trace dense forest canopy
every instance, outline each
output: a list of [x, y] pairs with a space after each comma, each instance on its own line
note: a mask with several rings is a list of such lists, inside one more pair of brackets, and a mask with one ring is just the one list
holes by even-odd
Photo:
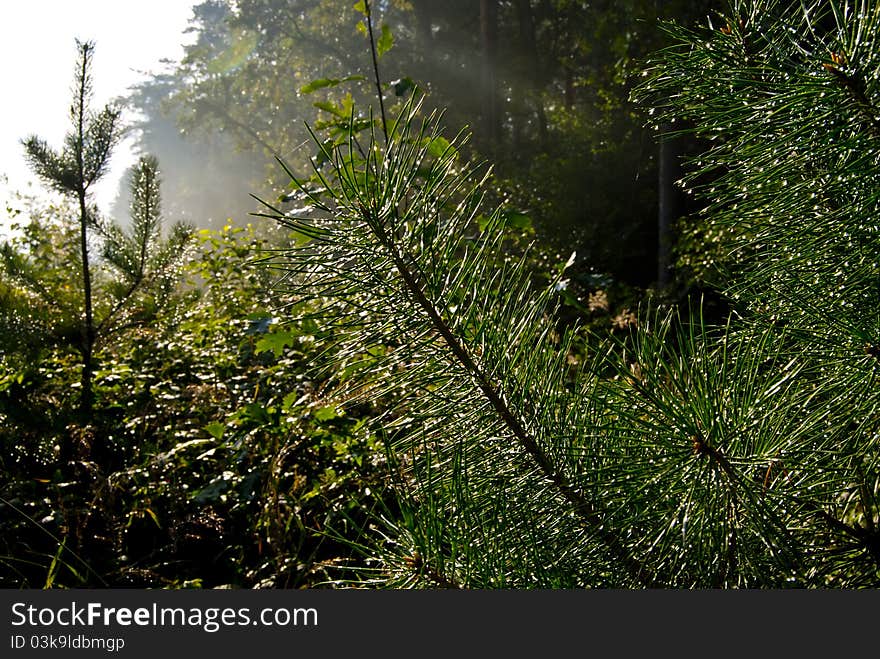
[[119, 107], [91, 108], [91, 63], [101, 45], [80, 41], [68, 135], [60, 149], [35, 136], [24, 139], [24, 154], [61, 202], [33, 199], [14, 237], [3, 244], [0, 277], [0, 582], [9, 586], [521, 588], [877, 587], [880, 583], [880, 270], [877, 210], [880, 8], [861, 0], [687, 2], [531, 0], [457, 1], [211, 0], [195, 5], [184, 59], [130, 91], [142, 156], [130, 174], [128, 223], [107, 220], [90, 196], [119, 137]]

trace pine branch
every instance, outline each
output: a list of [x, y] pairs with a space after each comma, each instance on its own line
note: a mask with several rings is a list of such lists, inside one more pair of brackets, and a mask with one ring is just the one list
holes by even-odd
[[845, 90], [853, 102], [857, 110], [865, 121], [872, 136], [876, 138], [880, 137], [880, 117], [876, 109], [866, 96], [862, 79], [857, 73], [850, 74], [837, 67], [844, 63], [840, 55], [832, 54], [833, 63], [823, 63], [823, 67], [832, 75], [839, 86]]
[[[605, 559], [642, 587], [660, 584], [654, 572], [634, 556], [602, 510], [566, 474], [563, 456], [550, 454], [555, 429], [543, 426], [541, 407], [554, 397], [567, 395], [564, 382], [537, 384], [545, 366], [565, 355], [565, 345], [548, 350], [549, 329], [536, 322], [542, 317], [545, 292], [531, 300], [525, 260], [496, 269], [492, 266], [502, 246], [503, 225], [497, 213], [483, 240], [469, 248], [465, 233], [479, 211], [480, 188], [470, 192], [469, 171], [453, 173], [454, 142], [434, 161], [428, 149], [435, 142], [436, 118], [425, 121], [420, 129], [410, 130], [416, 109], [408, 107], [390, 130], [384, 153], [375, 141], [360, 151], [351, 136], [347, 153], [326, 152], [335, 179], [315, 168], [315, 175], [326, 191], [320, 199], [295, 177], [303, 195], [330, 217], [321, 222], [288, 216], [267, 204], [269, 216], [311, 238], [312, 242], [269, 260], [320, 296], [329, 295], [358, 310], [369, 309], [371, 315], [350, 325], [334, 318], [337, 328], [351, 327], [350, 339], [338, 333], [340, 359], [348, 359], [371, 346], [398, 346], [381, 361], [396, 374], [393, 386], [432, 393], [430, 407], [422, 411], [427, 434], [441, 433], [452, 441], [444, 448], [439, 434], [438, 461], [484, 459], [489, 455], [477, 449], [485, 432], [514, 438], [517, 455], [504, 447], [498, 457], [516, 478], [532, 481], [541, 489], [541, 500], [563, 503], [572, 514], [569, 521], [604, 548]], [[470, 446], [456, 447], [454, 426], [442, 429], [443, 420], [460, 395], [481, 397], [471, 403], [479, 433]], [[374, 396], [386, 387], [349, 383], [339, 397]], [[388, 307], [360, 302], [364, 294], [385, 296]], [[528, 430], [521, 419], [523, 414], [534, 417], [534, 431]], [[477, 489], [460, 496], [481, 498], [485, 495]], [[352, 167], [363, 152], [367, 157], [356, 170]], [[530, 310], [526, 319], [519, 316], [525, 303]], [[434, 209], [449, 209], [449, 218]], [[496, 505], [488, 500], [473, 505]], [[419, 367], [404, 366], [412, 359]], [[356, 327], [366, 321], [363, 333]]]
[[[780, 565], [806, 584], [827, 584], [820, 575], [839, 575], [849, 582], [876, 583], [876, 560], [871, 558], [873, 535], [861, 527], [871, 515], [863, 494], [864, 522], [837, 519], [813, 501], [834, 501], [858, 482], [866, 482], [862, 467], [876, 479], [876, 360], [872, 360], [878, 329], [880, 294], [877, 259], [877, 171], [880, 118], [870, 95], [878, 83], [877, 57], [880, 52], [880, 13], [868, 3], [777, 3], [750, 0], [730, 6], [726, 27], [688, 30], [670, 27], [675, 43], [649, 71], [637, 94], [659, 121], [690, 121], [689, 132], [709, 141], [709, 148], [693, 161], [684, 182], [706, 205], [703, 230], [731, 257], [718, 265], [725, 291], [737, 304], [738, 345], [756, 345], [754, 363], [744, 369], [735, 365], [739, 381], [768, 384], [743, 397], [738, 379], [720, 378], [730, 393], [698, 413], [694, 401], [704, 395], [711, 380], [698, 370], [669, 368], [670, 353], [658, 368], [679, 392], [671, 398], [666, 381], [652, 374], [641, 392], [650, 413], [666, 415], [672, 425], [692, 438], [692, 454], [702, 455], [733, 485], [739, 524], [735, 530], [740, 573], [747, 569], [748, 532], [787, 552]], [[762, 374], [780, 357], [799, 377], [785, 385], [785, 395]], [[816, 519], [834, 535], [853, 541], [843, 551], [824, 533], [816, 534]], [[731, 408], [731, 396], [738, 395], [743, 415]], [[739, 416], [750, 421], [744, 428], [728, 421]], [[772, 345], [776, 356], [768, 362], [764, 347]], [[829, 94], [829, 77], [843, 92]], [[705, 357], [688, 349], [691, 360]]]
[[623, 562], [632, 577], [645, 587], [655, 587], [659, 584], [654, 574], [627, 551], [614, 533], [607, 530], [599, 509], [571, 484], [565, 474], [556, 468], [534, 439], [525, 429], [514, 412], [508, 405], [500, 391], [495, 388], [487, 375], [477, 364], [473, 357], [443, 320], [437, 309], [428, 299], [406, 263], [413, 258], [405, 259], [379, 222], [369, 219], [370, 213], [366, 208], [361, 207], [369, 225], [376, 228], [380, 242], [391, 255], [392, 260], [406, 287], [420, 308], [425, 312], [434, 328], [442, 337], [456, 359], [473, 378], [498, 415], [545, 476], [571, 505], [592, 532], [598, 535], [617, 559]]
[[383, 133], [387, 144], [389, 136], [388, 131], [388, 126], [384, 104], [384, 96], [381, 84], [381, 79], [379, 71], [377, 47], [373, 31], [373, 26], [371, 6], [369, 0], [363, 0], [364, 4], [368, 31], [374, 76], [381, 117]]
[[[676, 311], [641, 318], [631, 334], [601, 353], [572, 381], [567, 361], [573, 335], [551, 339], [552, 293], [529, 282], [526, 261], [507, 254], [499, 213], [484, 215], [476, 168], [457, 169], [454, 142], [440, 156], [436, 118], [419, 123], [411, 106], [387, 127], [386, 141], [359, 148], [353, 121], [347, 145], [317, 143], [323, 160], [314, 164], [313, 186], [291, 176], [311, 208], [286, 214], [270, 207], [270, 216], [307, 238], [270, 261], [284, 272], [284, 282], [309, 299], [331, 299], [312, 318], [326, 325], [335, 350], [326, 352], [327, 394], [346, 401], [387, 404], [375, 420], [388, 435], [386, 447], [406, 457], [402, 521], [389, 520], [377, 547], [391, 583], [504, 587], [525, 585], [822, 586], [832, 577], [860, 584], [876, 583], [876, 524], [809, 508], [803, 500], [832, 501], [861, 483], [874, 483], [877, 397], [875, 360], [867, 358], [880, 335], [877, 326], [877, 142], [840, 110], [841, 94], [831, 94], [815, 58], [821, 39], [799, 24], [798, 7], [744, 0], [726, 29], [679, 33], [680, 40], [646, 82], [666, 121], [687, 119], [712, 143], [686, 182], [701, 178], [713, 230], [720, 227], [734, 260], [728, 292], [743, 302], [724, 328], [709, 327], [697, 308], [682, 321]], [[872, 491], [860, 491], [864, 514], [870, 516]], [[848, 92], [847, 104], [867, 101]]]

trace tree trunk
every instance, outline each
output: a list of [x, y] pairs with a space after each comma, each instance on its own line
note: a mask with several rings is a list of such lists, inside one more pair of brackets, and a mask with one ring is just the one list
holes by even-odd
[[80, 213], [80, 254], [81, 258], [84, 302], [84, 309], [82, 333], [82, 361], [80, 410], [85, 420], [90, 420], [93, 407], [92, 377], [93, 373], [93, 352], [95, 341], [95, 329], [93, 315], [91, 280], [88, 246], [88, 232], [87, 184], [85, 177], [84, 149], [86, 128], [86, 104], [89, 57], [87, 48], [83, 53], [79, 82], [77, 112], [76, 116], [78, 133], [75, 153], [78, 178], [77, 194]]
[[548, 133], [547, 120], [541, 96], [542, 86], [542, 80], [541, 69], [537, 44], [534, 17], [531, 5], [531, 0], [517, 0], [516, 4], [519, 26], [521, 44], [529, 65], [528, 73], [529, 87], [527, 95], [530, 99], [534, 107], [537, 123], [540, 146], [545, 151], [548, 143]]
[[658, 286], [663, 287], [669, 284], [671, 271], [670, 252], [672, 237], [671, 233], [672, 225], [682, 212], [681, 192], [676, 185], [682, 174], [680, 162], [681, 148], [681, 138], [668, 136], [671, 126], [667, 124], [661, 127], [662, 135], [659, 143], [658, 158], [658, 232], [657, 277]]
[[82, 347], [81, 351], [82, 361], [80, 410], [83, 416], [87, 421], [91, 416], [93, 405], [92, 377], [93, 373], [93, 352], [95, 340], [95, 331], [93, 315], [91, 281], [87, 237], [87, 210], [85, 202], [85, 192], [80, 193], [80, 247], [82, 263], [82, 273], [84, 297], [84, 312], [82, 332]]
[[574, 107], [575, 95], [575, 91], [573, 73], [569, 66], [565, 66], [564, 71], [565, 75], [564, 86], [564, 101], [566, 108], [570, 110]]
[[480, 39], [482, 54], [482, 113], [484, 133], [484, 138], [488, 144], [490, 153], [496, 152], [501, 140], [501, 123], [497, 85], [497, 42], [498, 20], [498, 0], [480, 0]]

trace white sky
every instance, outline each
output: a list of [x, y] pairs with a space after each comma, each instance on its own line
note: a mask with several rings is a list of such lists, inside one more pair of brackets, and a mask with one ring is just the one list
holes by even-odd
[[[183, 34], [195, 3], [188, 0], [0, 0], [0, 89], [3, 97], [0, 103], [0, 235], [8, 221], [4, 208], [10, 189], [28, 191], [28, 181], [34, 185], [30, 192], [38, 193], [43, 189], [26, 165], [20, 139], [35, 133], [59, 149], [69, 125], [69, 109], [76, 57], [75, 38], [95, 41], [96, 47], [93, 63], [93, 107], [100, 108], [113, 98], [125, 93], [128, 87], [143, 78], [141, 72], [160, 72], [162, 59], [178, 60], [182, 54], [182, 44], [191, 37]], [[116, 147], [109, 172], [95, 189], [95, 200], [106, 214], [116, 195], [119, 179], [134, 162], [130, 141]], [[8, 188], [3, 185], [2, 175], [8, 176]]]

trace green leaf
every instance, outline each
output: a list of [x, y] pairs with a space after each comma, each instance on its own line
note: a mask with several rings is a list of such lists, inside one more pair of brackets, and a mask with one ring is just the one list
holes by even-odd
[[430, 155], [436, 158], [443, 157], [452, 148], [452, 153], [457, 156], [457, 152], [451, 146], [449, 141], [441, 136], [437, 136], [430, 141], [427, 146], [427, 150]]
[[394, 41], [393, 35], [387, 25], [383, 24], [381, 28], [381, 34], [377, 42], [377, 51], [378, 57], [381, 57], [393, 47]]
[[300, 396], [297, 392], [292, 392], [286, 395], [285, 395], [282, 401], [282, 411], [288, 412], [298, 404]]
[[390, 85], [394, 90], [395, 96], [400, 97], [406, 94], [408, 91], [416, 89], [416, 84], [410, 77], [404, 77], [391, 82]]
[[314, 239], [313, 237], [296, 230], [291, 230], [289, 234], [290, 239], [298, 246], [304, 245], [310, 242]]
[[505, 211], [500, 214], [505, 225], [510, 228], [528, 232], [533, 232], [532, 219], [527, 215], [518, 211]]
[[333, 79], [324, 78], [313, 80], [302, 87], [299, 91], [303, 94], [311, 93], [319, 89], [338, 85], [341, 82], [337, 79]]
[[196, 502], [203, 503], [214, 501], [220, 498], [229, 487], [229, 483], [225, 480], [216, 480], [200, 490], [195, 494], [194, 499]]
[[257, 341], [255, 345], [255, 353], [260, 353], [269, 351], [273, 352], [276, 358], [280, 358], [284, 352], [284, 348], [292, 345], [298, 335], [294, 332], [272, 332], [266, 334]]
[[591, 313], [589, 309], [582, 304], [571, 292], [564, 288], [562, 288], [557, 291], [559, 296], [560, 296], [565, 304], [577, 310], [581, 313], [588, 316]]
[[323, 88], [335, 87], [344, 82], [364, 80], [364, 76], [358, 75], [352, 75], [340, 79], [332, 78], [324, 78], [313, 80], [300, 88], [300, 93], [304, 94], [308, 94]]
[[247, 405], [238, 412], [240, 418], [253, 421], [259, 424], [265, 424], [271, 422], [270, 410], [258, 403], [254, 402]]
[[319, 421], [327, 421], [340, 416], [338, 409], [334, 406], [328, 406], [326, 407], [318, 408], [312, 411], [312, 416]]
[[319, 101], [312, 104], [317, 108], [341, 118], [347, 118], [347, 116], [341, 108], [337, 106], [332, 103], [325, 101]]
[[261, 472], [257, 471], [253, 471], [243, 478], [237, 489], [242, 499], [249, 501], [254, 498], [262, 476]]
[[364, 0], [360, 0], [352, 7], [357, 11], [363, 15], [367, 17], [367, 12], [366, 5]]
[[213, 422], [204, 426], [203, 425], [203, 429], [209, 433], [215, 440], [221, 440], [226, 428], [225, 424], [217, 422]]

